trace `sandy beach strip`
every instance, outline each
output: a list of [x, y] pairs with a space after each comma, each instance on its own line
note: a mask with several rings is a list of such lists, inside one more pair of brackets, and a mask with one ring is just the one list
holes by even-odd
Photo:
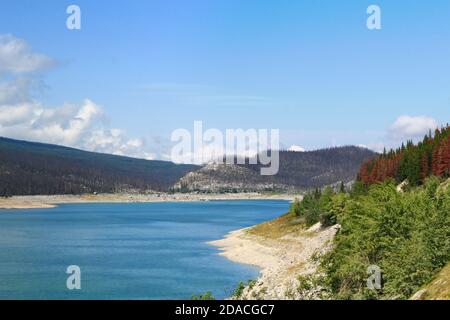
[[299, 195], [285, 194], [241, 193], [219, 194], [188, 194], [182, 193], [178, 194], [160, 193], [154, 194], [105, 194], [65, 195], [47, 195], [25, 196], [16, 196], [5, 198], [0, 198], [0, 209], [22, 209], [45, 208], [51, 208], [63, 203], [123, 203], [168, 202], [183, 202], [206, 201], [233, 200], [283, 200], [292, 201]]

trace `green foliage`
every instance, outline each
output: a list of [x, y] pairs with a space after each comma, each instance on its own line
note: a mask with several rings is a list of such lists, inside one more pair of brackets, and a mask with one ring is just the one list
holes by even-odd
[[239, 299], [241, 297], [246, 286], [244, 282], [241, 281], [237, 286], [234, 291], [233, 295], [231, 295], [235, 298]]
[[350, 193], [352, 197], [356, 197], [364, 195], [366, 195], [368, 191], [368, 187], [361, 181], [360, 182], [359, 180], [355, 182], [351, 189]]
[[299, 283], [297, 289], [301, 294], [305, 294], [312, 290], [314, 287], [313, 279], [312, 276], [308, 275], [306, 276], [302, 275], [297, 277]]
[[251, 289], [255, 286], [257, 280], [251, 279], [247, 281], [247, 283], [241, 282], [243, 281], [239, 282], [233, 293], [232, 297], [237, 299], [241, 298], [244, 291], [247, 286], [250, 290]]
[[252, 289], [255, 285], [257, 281], [253, 279], [250, 280], [249, 279], [247, 285], [249, 289]]
[[211, 292], [205, 292], [207, 293], [196, 295], [192, 295], [191, 300], [217, 300], [214, 297]]
[[[336, 195], [332, 188], [328, 187], [322, 192], [318, 189], [305, 195], [302, 201], [297, 200], [290, 206], [290, 213], [292, 213], [299, 217], [303, 218], [306, 225], [311, 226], [321, 221], [323, 227], [334, 225], [336, 222], [335, 210], [333, 210], [333, 200]], [[337, 195], [345, 195], [340, 193]]]
[[[331, 209], [341, 225], [341, 228], [335, 239], [334, 249], [322, 259], [322, 263], [326, 276], [326, 284], [337, 298], [348, 299], [406, 299], [427, 282], [450, 260], [450, 188], [446, 189], [439, 187], [439, 180], [433, 177], [426, 180], [424, 186], [402, 193], [396, 191], [396, 185], [391, 182], [373, 185], [368, 190], [366, 196], [359, 192], [353, 196], [337, 195], [332, 198]], [[381, 267], [383, 278], [383, 287], [380, 291], [369, 290], [366, 285], [367, 269], [371, 264]]]

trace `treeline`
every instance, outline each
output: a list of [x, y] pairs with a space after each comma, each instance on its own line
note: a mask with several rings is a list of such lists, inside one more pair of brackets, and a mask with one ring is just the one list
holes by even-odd
[[342, 180], [346, 183], [354, 180], [363, 161], [374, 157], [376, 153], [368, 149], [351, 146], [343, 146], [312, 151], [302, 152], [280, 151], [279, 156], [279, 170], [277, 174], [272, 176], [264, 176], [260, 174], [263, 164], [250, 164], [246, 158], [246, 164], [234, 165], [224, 165], [220, 166], [212, 165], [205, 166], [194, 175], [190, 175], [183, 178], [178, 185], [178, 190], [208, 192], [221, 192], [270, 191], [280, 191], [294, 189], [299, 189], [303, 190], [321, 187], [338, 183]]
[[[352, 146], [343, 146], [304, 152], [281, 151], [279, 155], [280, 159], [280, 165], [278, 173], [273, 177], [276, 182], [305, 189], [318, 188], [328, 185], [337, 183], [341, 181], [348, 182], [354, 180], [360, 166], [364, 161], [373, 157], [375, 153], [368, 149]], [[245, 166], [259, 174], [261, 165], [247, 165]]]
[[364, 162], [359, 171], [358, 180], [367, 185], [378, 183], [391, 179], [400, 182], [407, 180], [409, 184], [413, 186], [422, 184], [426, 178], [432, 175], [439, 177], [448, 177], [450, 174], [450, 128], [447, 123], [447, 126], [436, 130], [434, 134], [431, 132], [425, 136], [423, 140], [416, 145], [412, 141], [408, 141], [406, 145], [402, 144], [402, 146], [396, 150], [386, 151], [378, 157]]
[[0, 196], [25, 195], [35, 195], [98, 193], [133, 192], [142, 192], [151, 190], [164, 191], [173, 185], [177, 180], [188, 172], [197, 169], [197, 166], [185, 165], [177, 165], [171, 162], [159, 161], [151, 161], [84, 151], [60, 146], [0, 138]]

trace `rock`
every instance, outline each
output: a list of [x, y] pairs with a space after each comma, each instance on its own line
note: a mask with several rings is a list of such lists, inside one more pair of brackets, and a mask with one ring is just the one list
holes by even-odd
[[320, 231], [321, 227], [321, 223], [319, 222], [309, 228], [307, 231], [308, 232], [316, 232]]
[[413, 295], [410, 299], [411, 300], [424, 300], [425, 295], [427, 292], [427, 290], [426, 289], [422, 289], [420, 290]]

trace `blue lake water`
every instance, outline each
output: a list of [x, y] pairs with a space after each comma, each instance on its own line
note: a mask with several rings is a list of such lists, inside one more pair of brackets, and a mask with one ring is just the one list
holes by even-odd
[[[212, 240], [221, 239], [230, 231], [253, 225], [277, 217], [288, 210], [288, 201], [213, 201], [209, 202], [174, 203], [91, 204], [66, 204], [50, 209], [16, 210], [0, 210], [0, 299], [189, 299], [192, 294], [211, 291], [216, 298], [228, 297], [238, 282], [258, 277], [258, 270], [253, 267], [234, 263], [218, 255], [218, 249], [205, 243]], [[66, 268], [70, 265], [78, 265], [81, 269], [81, 290], [68, 290], [66, 286]]]

